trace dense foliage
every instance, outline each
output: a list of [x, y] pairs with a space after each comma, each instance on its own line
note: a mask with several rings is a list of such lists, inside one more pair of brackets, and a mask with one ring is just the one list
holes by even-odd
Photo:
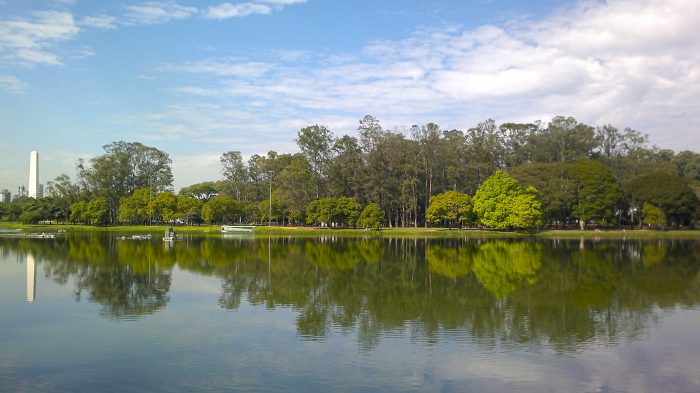
[[[87, 162], [79, 161], [75, 183], [65, 174], [46, 184], [47, 197], [35, 201], [23, 197], [0, 207], [3, 220], [33, 223], [45, 221], [120, 224], [164, 222], [178, 224], [242, 222], [287, 225], [373, 226], [462, 226], [476, 224], [496, 228], [520, 229], [537, 227], [642, 226], [649, 211], [662, 227], [694, 226], [698, 215], [700, 184], [700, 154], [688, 151], [676, 153], [648, 145], [647, 136], [631, 129], [619, 130], [613, 126], [591, 127], [571, 117], [556, 116], [548, 123], [497, 123], [489, 119], [467, 130], [443, 130], [434, 122], [401, 131], [384, 129], [376, 118], [366, 115], [359, 123], [356, 136], [344, 135], [337, 137], [323, 124], [301, 128], [296, 139], [300, 152], [280, 154], [274, 151], [250, 156], [246, 161], [238, 150], [225, 151], [221, 157], [223, 179], [183, 187], [177, 196], [171, 194], [172, 178], [169, 154], [139, 143], [115, 142], [105, 146], [105, 153]], [[476, 196], [500, 191], [508, 192], [500, 208], [490, 203], [477, 209]], [[357, 222], [363, 210], [373, 204], [380, 210], [379, 224], [361, 225]], [[482, 189], [489, 178], [499, 173], [512, 177], [506, 188]], [[90, 217], [89, 203], [108, 206], [106, 217]], [[662, 214], [644, 207], [645, 202], [661, 210]]]

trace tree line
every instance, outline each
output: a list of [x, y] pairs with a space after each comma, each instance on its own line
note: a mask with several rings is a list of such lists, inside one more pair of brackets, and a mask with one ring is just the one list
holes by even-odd
[[221, 154], [221, 179], [183, 187], [176, 196], [172, 188], [171, 160], [166, 152], [134, 142], [114, 142], [104, 147], [105, 153], [86, 162], [79, 160], [75, 182], [63, 174], [47, 184], [47, 197], [37, 201], [23, 198], [1, 208], [4, 220], [77, 222], [90, 224], [201, 223], [263, 223], [281, 225], [321, 225], [387, 227], [450, 226], [479, 226], [512, 229], [538, 227], [559, 228], [597, 226], [642, 226], [669, 227], [694, 226], [699, 213], [700, 154], [686, 150], [679, 153], [649, 145], [648, 136], [628, 128], [621, 130], [611, 125], [594, 127], [560, 115], [547, 122], [497, 124], [490, 119], [466, 130], [443, 130], [436, 124], [414, 125], [408, 130], [387, 130], [371, 115], [360, 120], [356, 136], [336, 136], [324, 125], [311, 125], [298, 131], [296, 141], [300, 152], [255, 154], [245, 161], [240, 151], [232, 150]]

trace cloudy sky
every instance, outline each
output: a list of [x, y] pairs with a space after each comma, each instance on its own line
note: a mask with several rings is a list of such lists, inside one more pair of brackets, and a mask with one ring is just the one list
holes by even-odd
[[412, 0], [255, 0], [176, 1], [0, 0], [0, 188], [12, 189], [27, 182], [30, 150], [40, 151], [42, 183], [64, 172], [74, 178], [76, 158], [90, 158], [102, 153], [102, 146], [115, 140], [136, 141], [167, 151], [173, 160], [175, 188], [221, 177], [218, 158], [225, 151], [238, 150], [245, 154], [295, 151], [295, 134], [304, 125], [327, 124], [336, 135], [355, 134], [358, 120], [368, 113], [378, 118], [386, 128], [402, 130], [413, 124], [437, 123], [444, 129], [466, 129], [483, 120], [510, 121], [548, 120], [555, 115], [570, 115], [590, 125], [612, 124], [620, 128], [630, 127], [649, 135], [652, 143], [663, 148], [700, 151], [700, 0], [521, 1], [515, 0], [434, 1]]

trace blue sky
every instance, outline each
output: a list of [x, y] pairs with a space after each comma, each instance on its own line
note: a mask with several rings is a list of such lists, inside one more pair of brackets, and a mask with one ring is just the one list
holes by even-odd
[[64, 172], [73, 178], [76, 158], [88, 159], [102, 153], [102, 146], [115, 140], [136, 141], [167, 151], [173, 160], [176, 189], [193, 183], [221, 178], [218, 158], [224, 151], [239, 150], [244, 154], [297, 151], [294, 142], [297, 130], [309, 124], [327, 124], [336, 135], [355, 134], [358, 120], [368, 113], [377, 117], [387, 129], [405, 130], [412, 124], [438, 123], [445, 129], [466, 129], [489, 117], [499, 122], [544, 120], [561, 113], [593, 125], [611, 124], [648, 133], [652, 143], [667, 149], [700, 151], [700, 40], [696, 39], [700, 18], [700, 2], [693, 0], [525, 1], [477, 0], [473, 1], [293, 0], [107, 2], [78, 0], [29, 1], [0, 0], [0, 188], [14, 189], [27, 183], [30, 150], [40, 151], [42, 184]]

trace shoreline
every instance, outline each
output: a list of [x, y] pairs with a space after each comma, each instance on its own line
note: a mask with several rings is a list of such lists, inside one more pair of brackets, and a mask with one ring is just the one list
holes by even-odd
[[[530, 233], [475, 229], [422, 228], [384, 228], [379, 231], [363, 229], [324, 229], [312, 227], [279, 227], [259, 226], [254, 229], [252, 236], [269, 236], [322, 237], [328, 236], [344, 237], [443, 238], [526, 238], [530, 237], [548, 239], [562, 238], [576, 239], [580, 238], [601, 239], [663, 239], [667, 238], [676, 239], [700, 239], [700, 230], [650, 230], [644, 229], [624, 230], [620, 229], [602, 230], [547, 230]], [[173, 227], [176, 232], [194, 234], [221, 234], [220, 226], [216, 225], [188, 226], [111, 226], [101, 227], [66, 224], [28, 225], [16, 223], [0, 223], [0, 230], [15, 230], [20, 229], [27, 232], [54, 232], [58, 231], [75, 232], [151, 233], [163, 233], [166, 228]]]

